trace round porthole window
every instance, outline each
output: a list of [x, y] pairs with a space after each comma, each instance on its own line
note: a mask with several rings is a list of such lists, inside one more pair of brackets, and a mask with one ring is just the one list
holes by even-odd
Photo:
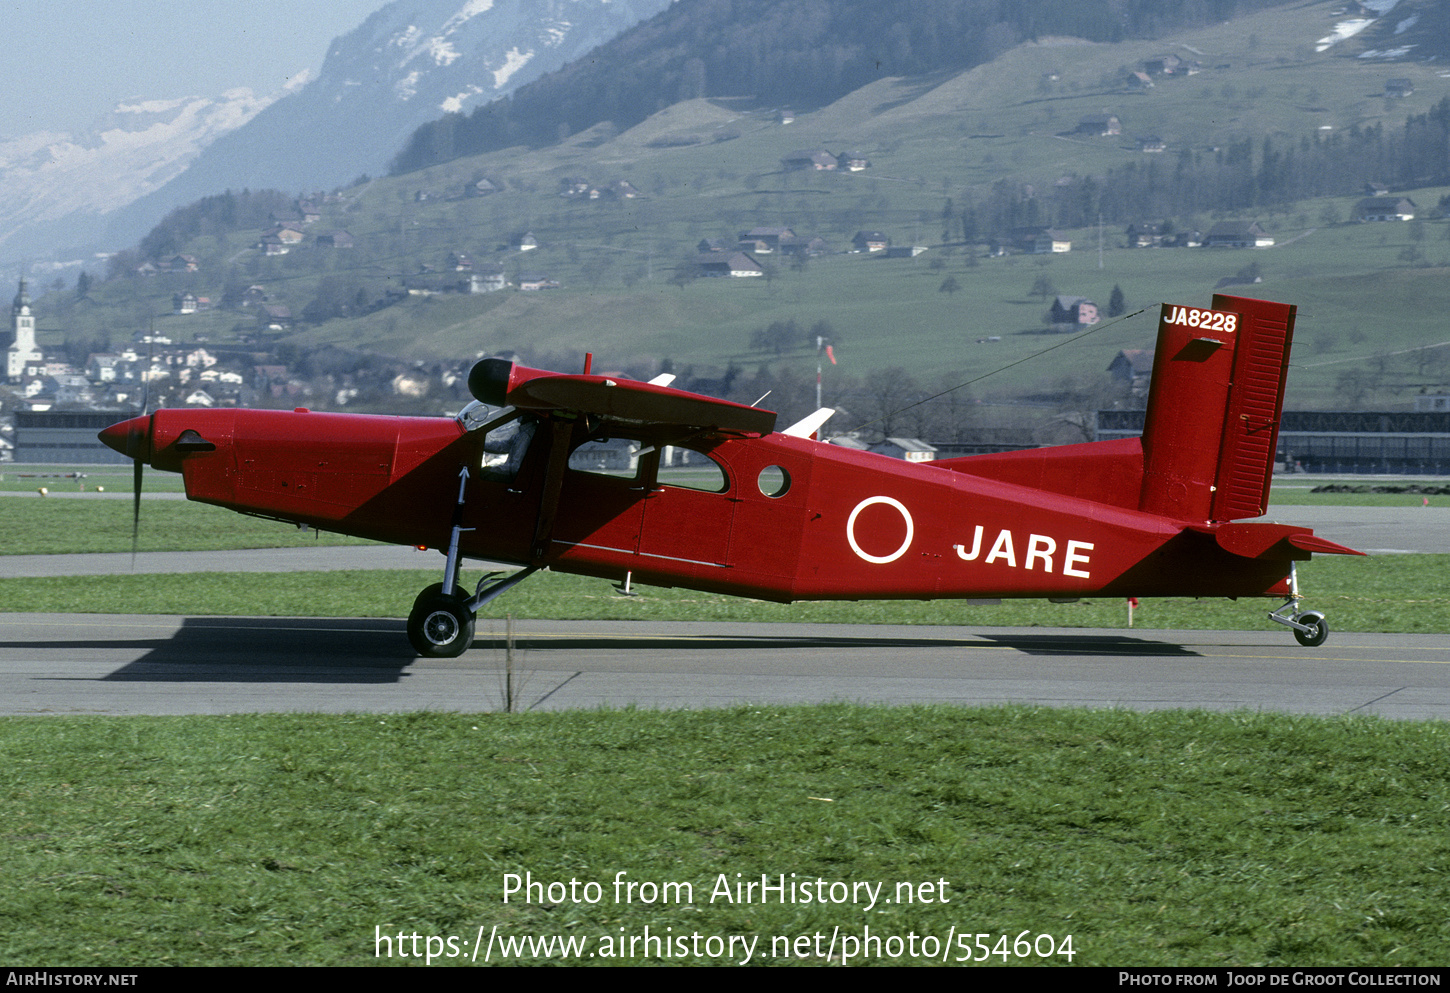
[[787, 471], [780, 466], [772, 465], [764, 468], [760, 473], [758, 479], [758, 485], [761, 492], [768, 497], [777, 498], [784, 495], [789, 489], [791, 480]]

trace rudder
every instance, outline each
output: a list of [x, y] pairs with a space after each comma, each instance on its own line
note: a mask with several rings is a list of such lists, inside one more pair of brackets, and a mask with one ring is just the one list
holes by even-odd
[[1183, 520], [1225, 521], [1259, 516], [1266, 512], [1296, 308], [1287, 304], [1215, 294], [1210, 311], [1165, 304], [1162, 309], [1143, 439], [1144, 471], [1140, 509]]

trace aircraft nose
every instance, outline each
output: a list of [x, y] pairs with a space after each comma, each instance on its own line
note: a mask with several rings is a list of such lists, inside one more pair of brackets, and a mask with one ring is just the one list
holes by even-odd
[[112, 425], [99, 432], [98, 438], [110, 448], [128, 458], [145, 460], [150, 450], [150, 426], [148, 417], [142, 416]]

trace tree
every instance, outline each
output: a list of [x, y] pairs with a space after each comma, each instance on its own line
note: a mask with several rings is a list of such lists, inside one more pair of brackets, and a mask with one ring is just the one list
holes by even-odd
[[701, 267], [695, 262], [684, 262], [676, 266], [669, 280], [670, 284], [676, 286], [682, 290], [696, 279], [701, 277]]
[[1366, 370], [1351, 370], [1340, 374], [1336, 382], [1336, 395], [1342, 398], [1345, 406], [1351, 409], [1358, 409], [1370, 392], [1378, 388], [1380, 378]]
[[864, 389], [869, 399], [868, 411], [874, 415], [874, 426], [885, 438], [894, 435], [894, 426], [903, 409], [914, 400], [919, 392], [918, 384], [902, 367], [891, 367], [884, 369], [877, 369], [865, 376]]
[[1111, 293], [1108, 308], [1108, 315], [1110, 318], [1119, 316], [1126, 312], [1126, 302], [1125, 297], [1120, 287], [1115, 284]]
[[939, 286], [938, 291], [952, 295], [960, 289], [960, 285], [954, 276], [948, 276]]
[[1058, 291], [1050, 279], [1045, 274], [1037, 276], [1028, 294], [1037, 297], [1044, 302], [1049, 297], [1058, 295]]
[[794, 318], [784, 321], [775, 321], [766, 327], [758, 329], [751, 334], [751, 348], [762, 351], [771, 351], [778, 356], [784, 352], [797, 346], [803, 339], [802, 330]]

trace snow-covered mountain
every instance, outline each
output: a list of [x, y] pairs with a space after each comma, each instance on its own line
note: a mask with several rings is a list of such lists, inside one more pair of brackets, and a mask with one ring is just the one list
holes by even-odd
[[121, 103], [82, 134], [41, 132], [0, 140], [0, 255], [39, 251], [40, 245], [77, 244], [98, 237], [105, 226], [101, 216], [158, 189], [182, 173], [207, 145], [223, 134], [243, 126], [281, 94], [260, 98], [245, 88], [229, 91], [217, 98], [192, 97], [163, 101], [133, 100]]
[[110, 228], [111, 241], [134, 242], [170, 208], [228, 189], [275, 187], [289, 191], [324, 189], [346, 183], [363, 173], [380, 174], [415, 128], [448, 112], [469, 111], [579, 57], [628, 28], [668, 7], [672, 0], [395, 0], [369, 17], [359, 28], [333, 41], [319, 75], [296, 92], [272, 104], [245, 125], [212, 143], [186, 171], [156, 192], [117, 214]]

